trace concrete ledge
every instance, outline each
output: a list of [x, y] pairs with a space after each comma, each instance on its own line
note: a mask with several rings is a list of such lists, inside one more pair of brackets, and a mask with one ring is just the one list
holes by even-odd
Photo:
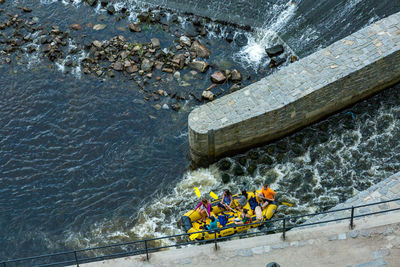
[[241, 90], [194, 109], [189, 115], [188, 123], [189, 131], [189, 140], [192, 158], [196, 164], [208, 164], [223, 156], [268, 142], [281, 137], [365, 98], [400, 81], [400, 14], [398, 13], [373, 24], [299, 61], [292, 64], [269, 76]]
[[[287, 232], [287, 239], [283, 241], [280, 234], [269, 235], [223, 242], [219, 243], [219, 249], [215, 251], [214, 244], [202, 245], [164, 251], [150, 254], [150, 262], [145, 261], [145, 256], [136, 256], [85, 264], [81, 266], [113, 266], [117, 267], [130, 266], [263, 266], [272, 261], [276, 262], [282, 266], [385, 266], [397, 266], [400, 258], [400, 212], [396, 212], [383, 215], [367, 217], [355, 221], [356, 228], [350, 231], [348, 222], [309, 229], [298, 229]], [[380, 263], [382, 265], [367, 265]]]

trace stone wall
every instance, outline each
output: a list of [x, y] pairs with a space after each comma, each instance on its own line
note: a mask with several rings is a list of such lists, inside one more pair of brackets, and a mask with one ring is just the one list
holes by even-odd
[[400, 81], [400, 13], [396, 13], [369, 26], [309, 56], [298, 61], [259, 81], [236, 92], [201, 106], [192, 111], [189, 116], [189, 140], [192, 158], [196, 164], [208, 164], [223, 156], [262, 144], [284, 136], [300, 128], [348, 106]]

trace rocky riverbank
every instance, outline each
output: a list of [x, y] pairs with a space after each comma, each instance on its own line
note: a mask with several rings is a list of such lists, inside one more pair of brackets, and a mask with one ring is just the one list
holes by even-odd
[[[124, 21], [126, 26], [117, 27], [122, 34], [102, 39], [95, 37], [109, 26], [105, 23], [72, 23], [68, 25], [41, 25], [41, 18], [31, 15], [35, 10], [34, 6], [13, 6], [2, 1], [1, 17], [0, 28], [3, 32], [0, 37], [0, 52], [3, 64], [11, 64], [15, 61], [19, 62], [23, 54], [30, 54], [42, 59], [48, 59], [50, 68], [57, 64], [64, 72], [81, 73], [103, 79], [121, 78], [127, 80], [132, 80], [143, 94], [144, 100], [159, 101], [163, 98], [175, 99], [169, 104], [154, 104], [155, 109], [172, 109], [178, 111], [186, 100], [194, 100], [198, 102], [211, 101], [219, 96], [236, 91], [258, 78], [256, 73], [239, 71], [240, 67], [218, 62], [210, 55], [219, 53], [218, 49], [209, 48], [207, 36], [209, 32], [207, 25], [211, 20], [187, 15], [185, 19], [165, 10], [149, 8], [135, 14], [136, 20], [128, 20], [133, 11], [123, 7], [117, 10], [113, 2], [104, 0], [100, 1], [86, 0], [86, 5], [100, 8], [117, 21]], [[259, 73], [267, 72], [280, 65], [296, 60], [293, 55], [286, 53], [282, 44], [265, 50], [268, 56], [264, 60], [269, 61], [267, 69]], [[228, 26], [220, 37], [228, 45], [233, 42], [239, 47], [247, 45], [247, 37], [242, 33], [235, 33], [235, 28]], [[170, 36], [168, 41], [152, 36], [150, 29], [156, 28]], [[147, 40], [135, 37], [146, 31]], [[204, 87], [197, 86], [196, 81], [202, 81]], [[204, 80], [208, 80], [208, 85], [204, 86]]]

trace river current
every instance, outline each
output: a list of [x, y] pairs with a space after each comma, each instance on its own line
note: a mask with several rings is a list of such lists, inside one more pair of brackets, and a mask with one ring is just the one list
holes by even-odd
[[[64, 60], [53, 63], [41, 58], [39, 54], [21, 53], [18, 59], [4, 54], [0, 57], [0, 260], [172, 234], [183, 232], [178, 222], [183, 212], [194, 207], [198, 200], [193, 191], [196, 185], [205, 196], [211, 190], [219, 194], [227, 187], [236, 194], [241, 188], [252, 190], [259, 188], [265, 180], [284, 199], [296, 204], [294, 208], [280, 207], [279, 216], [324, 210], [344, 201], [358, 192], [400, 170], [400, 157], [397, 152], [400, 147], [400, 86], [394, 86], [373, 97], [278, 141], [233, 157], [223, 159], [207, 168], [190, 170], [187, 130], [187, 116], [195, 106], [203, 103], [190, 98], [181, 102], [182, 108], [177, 112], [170, 109], [156, 109], [152, 100], [147, 100], [138, 85], [122, 75], [110, 80], [83, 74], [80, 66], [67, 67]], [[203, 38], [211, 52], [212, 69], [236, 68], [251, 78], [242, 83], [246, 85], [267, 75], [264, 48], [279, 39], [298, 56], [303, 57], [373, 22], [400, 10], [400, 6], [392, 1], [332, 1], [328, 4], [313, 4], [309, 1], [254, 1], [254, 6], [243, 1], [199, 1], [195, 9], [190, 0], [184, 5], [182, 1], [166, 0], [160, 2], [170, 14], [179, 13], [181, 27], [185, 28], [185, 18], [193, 16], [184, 12], [212, 18], [225, 23], [207, 22], [208, 34]], [[107, 14], [102, 6], [89, 7], [81, 1], [11, 1], [0, 5], [0, 21], [8, 20], [7, 13], [22, 13], [17, 7], [28, 6], [33, 12], [22, 15], [31, 21], [36, 17], [44, 28], [55, 24], [66, 29], [75, 22], [83, 25], [100, 23], [107, 26], [104, 31], [92, 32], [89, 27], [74, 35], [72, 47], [81, 41], [83, 33], [94, 39], [108, 39], [120, 33], [141, 42], [157, 36], [165, 47], [171, 45], [176, 37], [155, 26], [149, 26], [132, 38], [122, 30], [147, 5], [154, 2], [115, 1], [114, 5], [117, 10], [125, 7], [132, 12], [120, 21]], [[246, 34], [248, 45], [241, 46], [224, 40], [231, 29], [237, 34]], [[197, 81], [191, 81], [192, 87], [200, 92], [209, 86], [208, 75]], [[173, 99], [160, 99], [160, 104], [173, 105]], [[85, 56], [84, 52], [70, 55], [78, 61]], [[230, 16], [226, 16], [226, 6], [219, 5], [231, 4]], [[11, 57], [11, 64], [5, 62], [5, 57]], [[229, 85], [223, 85], [222, 90], [229, 91]], [[200, 5], [207, 2], [208, 10]], [[238, 28], [236, 24], [251, 26]], [[230, 181], [223, 184], [222, 177]]]

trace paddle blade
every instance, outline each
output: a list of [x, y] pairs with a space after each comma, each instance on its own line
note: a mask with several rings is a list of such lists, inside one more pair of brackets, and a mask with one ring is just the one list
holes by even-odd
[[211, 190], [210, 195], [211, 197], [216, 200], [218, 199], [218, 196], [212, 191]]
[[194, 240], [201, 235], [199, 234], [201, 233], [196, 233], [198, 234], [193, 234], [189, 236], [189, 239], [193, 241]]
[[285, 202], [281, 202], [281, 204], [291, 207], [293, 206], [293, 204]]
[[201, 196], [199, 189], [196, 187], [194, 189], [196, 196], [200, 198]]

